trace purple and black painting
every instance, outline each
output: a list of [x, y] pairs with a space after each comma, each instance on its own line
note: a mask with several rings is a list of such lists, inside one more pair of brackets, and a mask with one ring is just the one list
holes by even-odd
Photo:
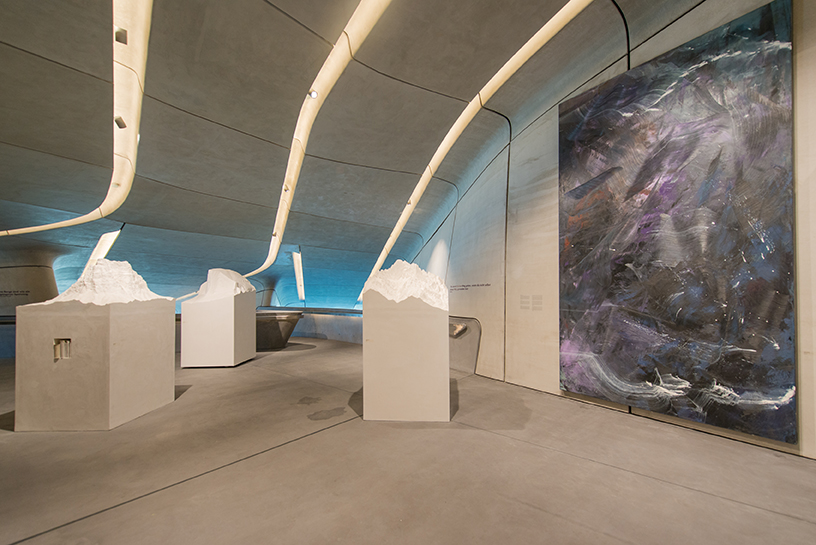
[[794, 293], [791, 0], [778, 0], [661, 56], [561, 105], [559, 131], [561, 389], [790, 443], [797, 442], [794, 329]]

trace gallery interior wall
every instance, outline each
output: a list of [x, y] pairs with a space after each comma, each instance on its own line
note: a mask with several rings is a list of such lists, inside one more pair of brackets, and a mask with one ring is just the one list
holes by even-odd
[[[477, 373], [559, 395], [558, 326], [557, 105], [565, 99], [626, 70], [626, 37], [623, 22], [611, 1], [596, 1], [513, 77], [480, 114], [436, 174], [426, 202], [434, 202], [434, 192], [444, 196], [444, 204], [426, 211], [435, 221], [416, 221], [433, 232], [437, 216], [446, 216], [432, 236], [407, 233], [397, 255], [410, 260], [420, 239], [427, 240], [414, 261], [444, 277], [451, 288], [450, 314], [479, 318], [483, 333]], [[293, 118], [265, 124], [232, 103], [234, 81], [217, 70], [195, 72], [191, 87], [173, 77], [191, 70], [197, 55], [192, 42], [184, 42], [180, 58], [152, 56], [152, 81], [160, 97], [147, 99], [143, 127], [158, 126], [141, 150], [139, 185], [116, 221], [102, 220], [86, 227], [29, 238], [37, 242], [56, 242], [69, 233], [78, 250], [67, 256], [35, 255], [13, 265], [55, 267], [59, 289], [61, 278], [76, 278], [100, 233], [129, 225], [110, 258], [130, 260], [136, 270], [154, 272], [150, 286], [166, 295], [187, 293], [214, 256], [232, 268], [246, 270], [257, 264], [245, 260], [265, 250], [267, 242], [250, 233], [254, 217], [269, 219], [277, 194], [264, 191], [267, 173], [280, 180], [287, 155], [277, 147], [229, 128], [243, 128], [254, 134], [294, 126]], [[34, 109], [37, 121], [0, 126], [1, 138], [84, 160], [75, 176], [100, 189], [87, 195], [104, 194], [111, 172], [109, 119], [112, 80], [109, 45], [110, 1], [99, 0], [94, 10], [62, 5], [68, 15], [48, 18], [30, 34], [11, 17], [0, 27], [15, 47], [2, 49], [4, 82], [16, 98], [15, 73], [38, 72], [45, 58], [90, 75], [71, 78], [71, 89], [43, 85], [25, 101], [53, 105], [55, 111]], [[816, 245], [808, 215], [816, 210], [815, 174], [816, 73], [816, 1], [794, 0], [794, 85], [797, 258], [798, 375], [801, 442], [797, 452], [816, 458], [816, 373], [813, 357], [814, 266], [810, 260]], [[385, 175], [410, 191], [416, 176], [372, 167], [360, 168], [310, 156], [303, 169], [318, 176], [330, 171], [335, 182], [348, 178], [349, 194], [366, 197], [366, 212], [377, 216], [374, 224], [349, 230], [354, 244], [340, 251], [317, 250], [338, 227], [345, 201], [332, 200], [303, 212], [322, 217], [321, 222], [293, 221], [291, 234], [304, 225], [308, 285], [319, 295], [337, 294], [338, 306], [354, 300], [368, 268], [348, 265], [341, 258], [351, 252], [374, 256], [381, 246], [373, 240], [389, 230], [400, 209], [381, 206], [381, 195], [358, 190], [362, 182]], [[650, 0], [616, 0], [629, 19], [632, 67], [765, 4], [762, 0], [676, 0], [649, 11]], [[236, 202], [218, 197], [188, 194], [155, 181], [183, 167], [182, 184], [195, 184], [205, 165], [194, 164], [193, 147], [214, 148], [226, 155], [242, 153], [244, 170], [235, 170], [214, 150], [207, 168], [223, 169], [225, 179], [251, 179]], [[324, 60], [329, 44], [282, 14], [239, 10], [244, 21], [282, 18], [291, 23], [286, 33], [265, 33], [271, 45], [252, 49], [254, 56], [281, 47], [296, 57], [303, 86]], [[387, 96], [394, 82], [356, 68], [333, 94], [342, 117], [349, 97], [356, 97], [357, 111], [368, 111], [365, 97]], [[53, 40], [55, 24], [72, 28], [89, 15], [98, 20], [98, 36], [88, 36], [82, 56]], [[220, 124], [184, 118], [162, 101], [183, 90], [187, 86]], [[413, 151], [411, 169], [420, 170], [449, 124], [442, 118], [433, 121], [439, 138], [422, 127], [401, 137], [424, 144]], [[186, 34], [172, 31], [190, 16], [175, 4], [162, 3], [169, 8], [155, 22], [166, 27], [153, 37], [181, 41]], [[460, 103], [412, 90], [401, 91], [419, 111], [431, 111], [436, 103], [453, 120]], [[265, 304], [295, 304], [291, 279], [274, 285], [258, 282], [259, 300]], [[219, 43], [245, 46], [214, 28], [201, 36], [214, 51], [210, 59], [232, 65], [236, 57], [219, 57]], [[74, 139], [58, 139], [77, 123], [58, 114], [64, 109], [94, 120], [91, 126], [105, 128], [78, 133]], [[35, 205], [44, 206], [72, 195], [53, 185], [39, 188]], [[389, 130], [380, 121], [362, 131], [373, 147]], [[217, 223], [206, 214], [181, 226], [183, 210], [219, 211]], [[99, 203], [84, 196], [70, 198], [70, 211], [83, 212]], [[164, 164], [157, 150], [186, 143], [172, 162]], [[166, 273], [166, 254], [195, 274]], [[7, 173], [16, 163], [7, 146], [0, 146]], [[61, 219], [72, 214], [43, 209], [43, 220]], [[334, 156], [333, 139], [326, 136], [321, 147], [327, 156]], [[406, 147], [397, 145], [393, 162], [407, 161]], [[263, 72], [267, 85], [278, 81], [275, 69]], [[34, 204], [8, 203], [7, 214]], [[308, 184], [302, 184], [299, 203], [308, 202]], [[291, 276], [291, 263], [280, 262], [280, 269]], [[348, 154], [367, 153], [368, 146], [358, 146]], [[26, 129], [22, 135], [8, 134], [17, 125]], [[660, 26], [694, 7], [667, 28]], [[10, 99], [2, 109], [13, 120]], [[324, 36], [336, 36], [340, 29], [324, 29]], [[240, 65], [253, 71], [253, 57]], [[578, 39], [585, 53], [576, 57]], [[419, 57], [434, 60], [435, 50]], [[164, 255], [153, 254], [153, 246], [160, 246]], [[158, 127], [171, 114], [174, 122]], [[373, 40], [369, 54], [380, 51]], [[287, 98], [300, 104], [300, 94]], [[19, 161], [21, 171], [30, 161]], [[54, 293], [50, 279], [46, 291]]]
[[[477, 368], [478, 374], [562, 396], [559, 385], [558, 150], [558, 103], [626, 71], [626, 58], [611, 62], [599, 55], [596, 63], [589, 62], [562, 75], [552, 84], [562, 93], [544, 92], [551, 100], [537, 102], [535, 108], [512, 120], [512, 137], [507, 148], [494, 157], [487, 168], [478, 175], [445, 222], [414, 260], [423, 267], [429, 266], [433, 249], [446, 244], [450, 253], [446, 280], [451, 289], [451, 315], [474, 316], [482, 322], [483, 337]], [[816, 459], [816, 367], [813, 354], [814, 336], [813, 308], [816, 303], [816, 267], [812, 261], [816, 243], [809, 216], [816, 213], [816, 192], [810, 188], [816, 183], [816, 137], [811, 129], [816, 123], [816, 4], [807, 0], [794, 0], [794, 146], [796, 201], [796, 247], [797, 371], [800, 444], [792, 449], [774, 443], [776, 447]], [[631, 64], [632, 68], [767, 3], [763, 0], [707, 0], [650, 38], [646, 36], [632, 37]], [[744, 439], [748, 437], [719, 430], [715, 433]], [[653, 413], [634, 411], [645, 416], [673, 420]], [[694, 426], [712, 431], [710, 426]]]

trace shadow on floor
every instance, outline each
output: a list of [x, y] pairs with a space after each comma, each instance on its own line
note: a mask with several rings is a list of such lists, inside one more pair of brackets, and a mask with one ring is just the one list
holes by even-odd
[[178, 400], [190, 387], [191, 389], [191, 385], [176, 385], [175, 388], [175, 398], [173, 399]]
[[450, 381], [450, 417], [452, 420], [459, 409], [459, 397], [458, 380], [451, 378]]
[[354, 392], [349, 399], [348, 405], [358, 416], [363, 417], [363, 388], [361, 387], [358, 391]]
[[[451, 378], [450, 381], [450, 418], [453, 419], [459, 408], [459, 397], [458, 380]], [[348, 405], [358, 416], [363, 417], [363, 388], [361, 388], [352, 394], [348, 401]]]
[[258, 350], [258, 357], [262, 354], [279, 352], [284, 351], [290, 352], [308, 350], [316, 348], [316, 346], [311, 344], [289, 342], [284, 348], [269, 349], [261, 351], [262, 350]]
[[0, 414], [0, 429], [8, 431], [14, 431], [15, 417], [15, 411], [11, 411], [7, 413]]

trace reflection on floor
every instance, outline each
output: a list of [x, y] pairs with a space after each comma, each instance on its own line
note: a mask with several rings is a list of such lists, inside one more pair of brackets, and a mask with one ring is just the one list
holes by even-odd
[[13, 433], [13, 361], [0, 359], [0, 543], [316, 543], [738, 543], [812, 543], [816, 534], [816, 462], [455, 371], [452, 372], [453, 421], [448, 424], [377, 423], [361, 421], [361, 346], [332, 341], [298, 338], [282, 351], [263, 353], [243, 366], [227, 369], [177, 369], [177, 401], [109, 432]]

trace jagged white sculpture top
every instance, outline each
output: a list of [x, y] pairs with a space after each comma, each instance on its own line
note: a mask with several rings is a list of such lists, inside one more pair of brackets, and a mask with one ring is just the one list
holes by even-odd
[[130, 264], [125, 261], [110, 261], [106, 259], [99, 259], [96, 263], [86, 269], [77, 281], [69, 288], [55, 298], [40, 304], [49, 304], [57, 302], [74, 301], [101, 306], [113, 303], [126, 303], [134, 301], [145, 301], [157, 299], [173, 299], [160, 296], [151, 291], [141, 276], [133, 270]]
[[243, 293], [252, 292], [256, 291], [250, 282], [240, 274], [234, 271], [226, 269], [210, 269], [208, 272], [207, 281], [201, 285], [197, 296], [191, 299], [190, 302], [204, 302], [229, 297]]
[[398, 303], [410, 297], [418, 298], [429, 305], [447, 311], [449, 310], [448, 289], [441, 278], [429, 272], [424, 271], [417, 264], [409, 264], [402, 260], [398, 260], [388, 269], [379, 271], [372, 275], [365, 284], [363, 292], [370, 290], [376, 291], [388, 299]]

